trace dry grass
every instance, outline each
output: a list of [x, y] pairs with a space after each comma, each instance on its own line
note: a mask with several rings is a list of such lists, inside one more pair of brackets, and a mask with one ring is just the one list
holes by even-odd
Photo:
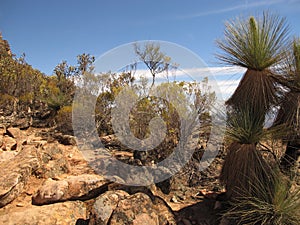
[[250, 70], [248, 69], [241, 80], [237, 88], [233, 94], [226, 102], [227, 105], [233, 106], [237, 108], [246, 108], [250, 106], [252, 107], [252, 110], [255, 110], [262, 115], [265, 115], [269, 111], [271, 107], [278, 103], [278, 96], [277, 94], [279, 90], [278, 86], [275, 81], [275, 79], [271, 76], [269, 71], [262, 71]]

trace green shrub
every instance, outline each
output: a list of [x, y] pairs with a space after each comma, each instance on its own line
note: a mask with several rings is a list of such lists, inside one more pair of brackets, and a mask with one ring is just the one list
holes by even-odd
[[0, 92], [0, 108], [3, 110], [3, 114], [6, 115], [10, 115], [12, 114], [14, 110], [14, 109], [13, 105], [14, 107], [15, 98], [13, 96], [6, 94], [1, 94]]
[[68, 134], [73, 135], [72, 120], [72, 106], [63, 106], [58, 112], [55, 118], [56, 126], [57, 126], [57, 130], [65, 134]]

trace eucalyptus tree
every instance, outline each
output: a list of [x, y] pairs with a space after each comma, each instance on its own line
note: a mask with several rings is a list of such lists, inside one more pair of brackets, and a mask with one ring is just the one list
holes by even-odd
[[158, 74], [164, 72], [168, 73], [170, 69], [176, 69], [178, 65], [175, 65], [177, 64], [171, 62], [171, 57], [170, 57], [163, 52], [162, 53], [161, 48], [159, 44], [150, 42], [148, 43], [147, 43], [142, 46], [136, 43], [134, 45], [134, 49], [135, 53], [138, 57], [141, 62], [143, 62], [151, 74], [152, 76], [152, 82], [151, 87], [153, 87], [155, 82], [156, 76]]

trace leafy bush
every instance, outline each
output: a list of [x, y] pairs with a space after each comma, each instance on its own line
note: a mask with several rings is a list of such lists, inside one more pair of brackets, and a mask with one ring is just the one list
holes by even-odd
[[3, 113], [4, 115], [8, 115], [12, 114], [14, 109], [13, 108], [15, 100], [16, 99], [12, 96], [7, 94], [1, 94], [0, 92], [0, 108], [4, 111], [0, 113]]
[[57, 130], [65, 134], [68, 134], [73, 135], [72, 120], [72, 106], [63, 106], [58, 112], [55, 118], [56, 126], [57, 126]]

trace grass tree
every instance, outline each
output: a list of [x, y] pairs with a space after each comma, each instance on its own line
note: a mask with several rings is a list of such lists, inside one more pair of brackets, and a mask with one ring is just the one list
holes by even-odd
[[286, 133], [289, 134], [285, 137], [285, 141], [287, 141], [287, 145], [286, 150], [282, 158], [281, 163], [282, 168], [288, 173], [297, 160], [298, 154], [300, 147], [300, 141], [299, 143], [300, 135], [300, 39], [298, 38], [293, 41], [289, 51], [287, 53], [286, 59], [280, 68], [281, 72], [285, 77], [283, 84], [288, 88], [281, 102], [280, 103], [280, 107], [278, 113], [274, 122], [274, 126], [281, 125], [285, 125], [289, 132]]
[[281, 62], [285, 56], [285, 44], [288, 38], [288, 27], [284, 18], [283, 18], [264, 12], [261, 18], [255, 18], [252, 16], [248, 19], [237, 18], [237, 19], [226, 23], [225, 27], [224, 38], [217, 41], [217, 46], [222, 50], [222, 54], [217, 54], [217, 58], [226, 64], [232, 66], [239, 66], [247, 69], [233, 95], [228, 99], [226, 103], [231, 106], [244, 108], [249, 106], [263, 113], [267, 112], [277, 101], [277, 95], [278, 87], [273, 76], [272, 68]]
[[272, 71], [275, 66], [282, 62], [285, 56], [285, 44], [288, 38], [288, 27], [284, 18], [264, 12], [262, 16], [257, 18], [252, 16], [246, 19], [240, 18], [226, 23], [224, 38], [217, 41], [217, 45], [223, 51], [216, 56], [224, 63], [231, 66], [239, 66], [247, 69], [233, 95], [227, 100], [228, 112], [229, 116], [228, 121], [228, 136], [231, 141], [223, 167], [221, 179], [226, 186], [227, 192], [231, 198], [237, 197], [241, 188], [248, 190], [248, 193], [255, 194], [249, 189], [252, 189], [253, 180], [258, 175], [261, 180], [268, 182], [272, 182], [272, 177], [270, 177], [270, 167], [258, 150], [257, 146], [263, 137], [265, 117], [269, 111], [278, 101], [278, 93], [280, 90]]
[[245, 108], [235, 108], [228, 114], [226, 135], [229, 143], [226, 157], [222, 168], [220, 180], [226, 185], [227, 195], [230, 199], [234, 199], [246, 193], [251, 196], [255, 196], [259, 194], [254, 187], [253, 182], [258, 179], [262, 182], [268, 183], [271, 187], [274, 180], [274, 178], [270, 172], [272, 171], [272, 167], [262, 155], [257, 145], [267, 137], [268, 137], [269, 131], [263, 128], [264, 116], [254, 110], [250, 106]]

